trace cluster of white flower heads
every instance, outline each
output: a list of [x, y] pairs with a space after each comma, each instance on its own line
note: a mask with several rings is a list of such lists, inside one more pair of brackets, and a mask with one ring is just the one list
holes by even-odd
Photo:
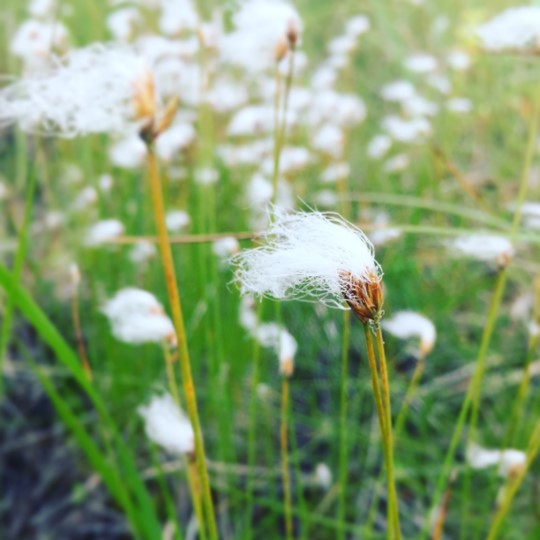
[[126, 343], [135, 344], [167, 342], [171, 345], [176, 345], [176, 336], [173, 324], [169, 317], [165, 314], [162, 306], [151, 293], [137, 288], [126, 288], [117, 292], [115, 296], [106, 302], [102, 307], [102, 311], [108, 318], [111, 323], [113, 335], [119, 340]]
[[304, 212], [289, 214], [276, 210], [262, 246], [238, 254], [234, 259], [237, 266], [236, 279], [242, 292], [282, 299], [288, 298], [322, 302], [327, 305], [341, 309], [348, 309], [343, 303], [343, 289], [351, 282], [363, 283], [381, 277], [382, 272], [375, 258], [372, 244], [361, 230], [334, 213]]
[[129, 46], [108, 45], [97, 43], [84, 48], [74, 50], [61, 57], [52, 56], [50, 69], [28, 75], [0, 91], [0, 126], [16, 122], [23, 130], [40, 131], [64, 137], [71, 137], [92, 133], [120, 133], [132, 124], [136, 125], [136, 113], [134, 100], [137, 90], [137, 85], [148, 77], [148, 67], [146, 61]]
[[170, 394], [166, 394], [153, 396], [148, 405], [139, 407], [138, 412], [140, 416], [144, 419], [146, 433], [149, 439], [172, 454], [179, 455], [191, 455], [194, 451], [194, 434], [193, 429], [188, 417], [178, 406]]

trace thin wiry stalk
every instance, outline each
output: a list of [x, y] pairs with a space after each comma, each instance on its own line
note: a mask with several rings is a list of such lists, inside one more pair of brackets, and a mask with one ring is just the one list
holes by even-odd
[[288, 377], [284, 377], [282, 381], [281, 416], [280, 443], [281, 453], [282, 479], [284, 498], [286, 536], [287, 540], [292, 540], [293, 536], [292, 505], [289, 467], [288, 444], [288, 421], [289, 397], [289, 382]]
[[396, 441], [399, 437], [402, 431], [415, 394], [425, 369], [425, 360], [423, 356], [422, 358], [418, 359], [416, 366], [410, 381], [401, 407], [398, 413], [394, 433], [394, 437]]
[[181, 403], [175, 374], [174, 369], [174, 365], [175, 359], [171, 353], [170, 349], [165, 342], [163, 345], [163, 351], [165, 360], [167, 375], [169, 390], [175, 401], [179, 407]]
[[86, 376], [91, 383], [93, 379], [93, 376], [87, 354], [80, 320], [78, 288], [78, 279], [73, 283], [74, 287], [71, 305], [73, 323], [76, 337], [77, 347], [83, 368]]
[[290, 51], [288, 69], [283, 96], [283, 108], [281, 126], [279, 122], [279, 112], [281, 103], [281, 80], [278, 63], [276, 63], [276, 76], [275, 78], [276, 90], [274, 106], [274, 157], [272, 182], [273, 192], [272, 203], [276, 205], [278, 189], [280, 161], [281, 153], [286, 138], [287, 120], [290, 90], [294, 76], [294, 49]]
[[195, 514], [197, 519], [199, 531], [198, 531], [200, 540], [205, 540], [207, 537], [204, 515], [204, 510], [201, 501], [201, 488], [196, 460], [191, 459], [187, 456], [187, 475], [189, 487], [194, 506]]
[[386, 416], [386, 426], [387, 430], [385, 443], [387, 455], [388, 499], [389, 497], [389, 513], [391, 512], [391, 519], [393, 530], [395, 540], [399, 540], [401, 536], [399, 517], [398, 499], [395, 485], [394, 470], [394, 463], [392, 425], [391, 400], [389, 378], [383, 337], [380, 325], [376, 326], [376, 337], [383, 402]]
[[388, 540], [395, 540], [394, 519], [392, 488], [391, 489], [392, 474], [389, 465], [390, 456], [388, 452], [389, 433], [387, 423], [388, 417], [385, 411], [380, 379], [373, 341], [372, 330], [369, 324], [365, 324], [364, 327], [369, 368], [370, 368], [372, 385], [374, 393], [376, 407], [382, 439], [383, 453], [387, 478], [388, 505], [387, 526], [387, 536]]
[[201, 487], [201, 497], [207, 520], [209, 537], [213, 540], [217, 540], [218, 536], [207, 468], [203, 437], [197, 406], [196, 395], [192, 374], [179, 290], [176, 281], [176, 276], [171, 247], [168, 238], [168, 233], [165, 220], [165, 213], [162, 189], [157, 160], [152, 146], [150, 143], [147, 156], [153, 209], [159, 240], [160, 250], [173, 320], [177, 336], [182, 382], [187, 411], [194, 431], [195, 455]]
[[514, 498], [526, 475], [532, 463], [536, 457], [540, 449], [540, 420], [536, 425], [530, 438], [528, 447], [526, 463], [516, 476], [509, 481], [505, 497], [497, 511], [487, 536], [487, 540], [496, 540], [502, 525], [512, 504]]
[[[348, 402], [347, 391], [348, 367], [350, 332], [350, 311], [344, 311], [343, 324], [341, 367], [340, 411], [339, 442], [339, 490], [337, 520], [342, 523], [345, 519], [346, 497], [346, 492], [348, 465], [348, 448], [347, 425]], [[343, 539], [346, 532], [342, 529], [338, 531], [338, 539]]]
[[[472, 409], [469, 436], [471, 442], [476, 427], [482, 378], [485, 370], [485, 360], [490, 343], [507, 279], [509, 265], [505, 265], [498, 274], [488, 313], [488, 318], [482, 335], [481, 342], [475, 365], [475, 371], [468, 387], [444, 462], [438, 478], [430, 512], [429, 511], [419, 540], [426, 540], [429, 528], [429, 517], [438, 505], [447, 482], [450, 470], [454, 462], [456, 450], [465, 424], [466, 418], [470, 408]], [[522, 212], [522, 207], [526, 197], [529, 179], [529, 174], [535, 149], [538, 127], [538, 113], [540, 106], [540, 96], [536, 99], [534, 110], [532, 115], [527, 146], [516, 205], [510, 235], [512, 242], [516, 240]]]
[[[254, 338], [253, 342], [251, 391], [249, 407], [248, 450], [248, 467], [251, 471], [255, 465], [256, 444], [255, 439], [257, 420], [257, 387], [259, 383], [260, 357], [261, 348], [258, 340]], [[251, 540], [252, 536], [252, 524], [254, 501], [254, 484], [253, 486], [254, 479], [253, 475], [249, 475], [247, 479], [246, 493], [247, 503], [247, 508], [246, 512], [247, 520], [247, 526], [245, 536], [245, 540]], [[257, 312], [257, 326], [262, 316], [263, 303], [261, 302], [258, 307]]]

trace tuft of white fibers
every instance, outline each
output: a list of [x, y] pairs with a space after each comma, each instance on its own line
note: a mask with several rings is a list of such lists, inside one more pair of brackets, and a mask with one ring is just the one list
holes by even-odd
[[135, 265], [141, 264], [155, 257], [157, 252], [157, 248], [152, 242], [146, 241], [142, 241], [135, 244], [129, 252], [129, 258]]
[[254, 297], [248, 294], [242, 297], [239, 310], [239, 321], [242, 327], [248, 331], [253, 336], [255, 331], [258, 325], [258, 320], [257, 315], [255, 311], [255, 302]]
[[311, 140], [311, 144], [314, 149], [331, 156], [336, 159], [341, 158], [344, 152], [345, 136], [343, 130], [338, 125], [328, 122], [327, 122], [314, 131]]
[[335, 183], [339, 180], [344, 179], [348, 177], [350, 173], [350, 167], [348, 163], [344, 162], [340, 162], [328, 166], [321, 174], [321, 182], [326, 183]]
[[438, 110], [438, 106], [434, 103], [419, 95], [412, 96], [413, 97], [402, 102], [402, 106], [404, 111], [406, 115], [412, 117], [433, 116], [437, 114]]
[[434, 73], [428, 75], [426, 79], [427, 84], [444, 95], [448, 94], [451, 90], [451, 83], [447, 76], [438, 73]]
[[459, 50], [455, 50], [448, 53], [446, 59], [447, 65], [453, 69], [460, 71], [465, 71], [470, 67], [471, 61], [470, 57], [465, 51]]
[[521, 6], [519, 7], [509, 8], [492, 19], [477, 28], [476, 32], [481, 42], [482, 47], [486, 50], [496, 52], [507, 50], [515, 50], [538, 49], [540, 36], [540, 7], [534, 6]]
[[101, 311], [107, 316], [111, 324], [113, 335], [120, 341], [132, 344], [167, 342], [172, 346], [176, 346], [176, 336], [173, 324], [168, 316], [164, 313], [163, 308], [156, 298], [149, 292], [135, 288], [126, 288], [117, 292], [114, 297], [104, 304]]
[[390, 158], [384, 163], [383, 168], [384, 171], [389, 173], [400, 172], [408, 168], [410, 164], [410, 157], [404, 153], [400, 153]]
[[108, 220], [103, 220], [96, 223], [87, 229], [84, 241], [85, 245], [89, 247], [95, 247], [100, 245], [123, 234], [124, 232], [124, 226], [118, 219], [106, 219]]
[[356, 37], [358, 37], [366, 32], [370, 29], [370, 21], [368, 17], [364, 15], [358, 15], [352, 17], [346, 22], [345, 29], [345, 34]]
[[197, 29], [199, 22], [198, 16], [192, 0], [161, 0], [161, 15], [159, 21], [160, 30], [167, 35], [175, 35], [184, 30], [193, 30]]
[[407, 69], [413, 72], [423, 74], [432, 72], [436, 70], [438, 65], [436, 58], [429, 54], [425, 53], [416, 53], [411, 55], [405, 60], [404, 65]]
[[[282, 175], [292, 173], [304, 168], [312, 161], [312, 155], [307, 148], [295, 146], [296, 147], [288, 146], [281, 149], [279, 164], [279, 174]], [[262, 162], [261, 169], [263, 173], [269, 176], [273, 175], [274, 165], [274, 158], [269, 156]]]
[[436, 337], [436, 329], [432, 321], [426, 317], [416, 312], [410, 311], [399, 311], [390, 318], [383, 321], [382, 326], [387, 332], [401, 339], [406, 339], [416, 337], [420, 339], [420, 354], [423, 357], [430, 353], [435, 345]]
[[134, 32], [141, 21], [141, 17], [137, 9], [130, 7], [115, 10], [108, 15], [106, 22], [108, 28], [115, 40], [122, 42], [128, 42], [133, 36]]
[[54, 16], [56, 12], [57, 8], [57, 4], [56, 0], [31, 0], [28, 4], [27, 8], [30, 15], [33, 17], [44, 19]]
[[234, 31], [224, 37], [220, 50], [222, 59], [240, 67], [251, 73], [259, 73], [274, 66], [279, 56], [278, 48], [285, 46], [285, 53], [288, 46], [288, 33], [292, 31], [297, 35], [296, 42], [300, 41], [302, 29], [302, 21], [294, 6], [285, 0], [245, 0], [241, 3], [239, 11], [233, 15]]
[[165, 219], [167, 228], [170, 232], [174, 233], [179, 232], [187, 228], [191, 224], [191, 219], [189, 215], [186, 211], [180, 210], [171, 210], [166, 213]]
[[207, 186], [215, 184], [219, 179], [219, 171], [212, 167], [206, 167], [195, 170], [194, 177], [195, 182], [199, 185], [203, 186]]
[[302, 212], [288, 214], [276, 208], [262, 246], [239, 253], [233, 260], [237, 267], [236, 280], [243, 294], [251, 294], [279, 299], [299, 299], [309, 301], [320, 301], [328, 306], [343, 309], [349, 309], [344, 302], [344, 294], [359, 284], [371, 283], [382, 278], [382, 272], [375, 258], [372, 244], [361, 230], [334, 213]]
[[50, 63], [50, 55], [53, 50], [66, 50], [68, 41], [68, 31], [60, 22], [49, 22], [30, 19], [26, 21], [19, 27], [12, 40], [10, 46], [12, 53], [24, 62], [25, 71], [28, 73], [43, 70], [49, 67]]
[[474, 234], [472, 235], [459, 237], [447, 243], [449, 248], [457, 254], [472, 258], [486, 262], [494, 262], [503, 266], [507, 265], [514, 254], [514, 249], [510, 240], [502, 236], [486, 234]]
[[385, 225], [385, 226], [371, 230], [369, 234], [369, 238], [375, 247], [378, 247], [386, 244], [401, 237], [403, 233], [402, 230], [396, 227], [392, 227]]
[[414, 85], [408, 81], [404, 80], [397, 80], [384, 85], [381, 90], [380, 94], [383, 99], [393, 102], [400, 102], [411, 99], [416, 95], [416, 91]]
[[180, 408], [170, 394], [166, 393], [162, 395], [156, 395], [152, 397], [149, 404], [138, 408], [138, 412], [145, 422], [145, 429], [147, 437], [161, 447], [172, 454], [179, 455], [191, 455], [194, 451], [194, 434], [193, 429], [188, 417]]
[[366, 152], [369, 158], [374, 159], [379, 159], [383, 157], [390, 149], [392, 145], [392, 139], [388, 135], [380, 134], [372, 138], [368, 144]]
[[90, 133], [123, 133], [130, 125], [137, 126], [140, 122], [136, 105], [136, 98], [143, 84], [149, 80], [149, 71], [146, 61], [131, 48], [127, 46], [96, 43], [70, 52], [63, 57], [51, 56], [51, 67], [48, 71], [26, 76], [11, 85], [0, 90], [0, 124], [16, 122], [25, 130], [41, 130], [47, 133], [69, 138]]
[[326, 490], [330, 488], [332, 484], [333, 476], [331, 471], [329, 467], [324, 463], [318, 463], [315, 468], [313, 475], [314, 477], [314, 481], [317, 485]]
[[114, 165], [121, 168], [130, 169], [141, 167], [145, 161], [147, 153], [147, 148], [143, 141], [138, 134], [132, 133], [112, 143], [109, 149], [109, 158]]
[[504, 478], [511, 477], [523, 469], [526, 464], [526, 453], [522, 451], [514, 449], [506, 449], [502, 450], [488, 449], [482, 447], [472, 442], [468, 447], [466, 453], [466, 458], [468, 465], [475, 469], [482, 469], [494, 466], [498, 466], [498, 475]]
[[382, 119], [382, 127], [395, 141], [407, 143], [420, 143], [431, 131], [431, 126], [428, 120], [424, 118], [418, 118], [404, 119], [398, 116], [390, 115]]
[[297, 343], [294, 337], [282, 326], [276, 323], [264, 323], [256, 327], [253, 332], [253, 335], [261, 345], [263, 347], [272, 349], [278, 357], [279, 361], [279, 370], [281, 374], [288, 377], [292, 375], [294, 370], [294, 360], [297, 350]]

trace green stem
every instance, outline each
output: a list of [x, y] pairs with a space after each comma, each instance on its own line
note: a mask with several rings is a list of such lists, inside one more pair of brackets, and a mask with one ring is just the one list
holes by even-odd
[[509, 481], [505, 497], [497, 511], [487, 536], [487, 540], [496, 540], [500, 529], [509, 511], [514, 498], [526, 475], [526, 474], [537, 455], [540, 449], [540, 420], [536, 425], [529, 442], [526, 462], [524, 466], [515, 477]]
[[382, 332], [380, 325], [376, 326], [376, 338], [380, 372], [381, 386], [383, 398], [383, 405], [385, 409], [387, 431], [385, 445], [387, 448], [387, 469], [388, 487], [389, 509], [389, 523], [391, 522], [393, 526], [394, 540], [399, 540], [401, 536], [399, 517], [398, 499], [395, 485], [394, 470], [393, 440], [392, 429], [391, 397], [388, 370]]
[[282, 480], [284, 496], [285, 525], [286, 529], [286, 536], [287, 540], [292, 540], [293, 536], [292, 506], [291, 495], [290, 475], [289, 470], [288, 441], [288, 425], [289, 393], [289, 381], [287, 377], [284, 377], [282, 383], [281, 418], [280, 440], [282, 473]]
[[196, 395], [192, 374], [186, 334], [179, 290], [177, 285], [175, 268], [165, 220], [165, 212], [163, 195], [157, 160], [152, 145], [149, 145], [147, 155], [152, 202], [165, 278], [173, 321], [177, 335], [180, 367], [187, 411], [194, 431], [195, 454], [201, 487], [202, 504], [205, 510], [208, 527], [209, 537], [213, 540], [217, 540], [218, 536], [207, 468], [203, 437], [197, 406]]
[[[347, 428], [348, 397], [347, 394], [348, 366], [350, 335], [350, 311], [344, 311], [343, 324], [341, 367], [341, 384], [340, 407], [339, 456], [339, 493], [337, 518], [339, 522], [344, 522], [345, 518], [347, 477], [348, 467], [348, 451]], [[339, 529], [337, 539], [342, 540], [346, 531]]]
[[[432, 504], [431, 511], [427, 513], [427, 517], [419, 540], [425, 540], [429, 530], [429, 517], [438, 506], [442, 495], [445, 489], [449, 473], [455, 458], [455, 454], [465, 423], [469, 408], [472, 407], [471, 419], [468, 442], [472, 441], [476, 427], [482, 378], [485, 370], [485, 360], [493, 332], [500, 304], [507, 280], [508, 264], [499, 271], [489, 309], [487, 322], [483, 332], [480, 348], [477, 357], [475, 371], [471, 379], [445, 459], [442, 470], [437, 481], [436, 488]], [[521, 218], [522, 207], [526, 197], [529, 179], [529, 174], [536, 144], [538, 120], [538, 112], [540, 104], [540, 94], [536, 100], [529, 131], [528, 141], [514, 215], [510, 236], [511, 240], [515, 242]]]
[[[255, 467], [256, 444], [255, 438], [257, 423], [257, 387], [259, 383], [260, 359], [260, 344], [258, 339], [253, 339], [253, 355], [252, 368], [251, 393], [249, 407], [248, 449], [248, 466], [251, 471]], [[254, 496], [253, 475], [248, 475], [246, 488], [247, 508], [246, 514], [247, 518], [247, 526], [245, 536], [246, 540], [251, 540], [253, 531], [252, 524], [254, 501]], [[257, 326], [262, 316], [263, 303], [261, 302], [258, 307], [257, 312]]]
[[425, 360], [423, 357], [418, 360], [409, 384], [400, 410], [397, 416], [394, 434], [395, 440], [398, 440], [404, 426], [411, 404], [425, 369]]

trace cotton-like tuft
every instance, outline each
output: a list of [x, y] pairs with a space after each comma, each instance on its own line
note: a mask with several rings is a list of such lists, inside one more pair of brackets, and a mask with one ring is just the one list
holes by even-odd
[[113, 335], [122, 342], [133, 344], [167, 342], [172, 345], [176, 345], [176, 335], [172, 322], [164, 312], [162, 306], [152, 294], [144, 290], [133, 288], [126, 288], [117, 292], [115, 296], [106, 302], [102, 308], [102, 312], [107, 316], [111, 324]]
[[524, 50], [528, 49], [537, 50], [539, 46], [540, 32], [540, 7], [536, 6], [521, 6], [519, 7], [509, 8], [489, 21], [478, 27], [476, 32], [481, 42], [482, 47], [486, 50], [496, 52], [507, 50]]
[[119, 221], [115, 219], [106, 219], [108, 220], [103, 220], [96, 223], [87, 229], [84, 241], [85, 245], [89, 247], [95, 247], [100, 245], [123, 234], [124, 230], [123, 224]]
[[501, 236], [486, 234], [475, 234], [473, 235], [459, 237], [452, 241], [448, 242], [448, 247], [456, 254], [472, 258], [486, 262], [494, 262], [500, 265], [506, 265], [514, 255], [514, 249], [511, 242], [506, 238]]
[[193, 429], [189, 420], [185, 413], [180, 409], [170, 394], [165, 394], [161, 396], [154, 396], [148, 405], [139, 407], [138, 412], [145, 422], [145, 428], [148, 438], [172, 454], [179, 455], [189, 455], [194, 453], [194, 434]]
[[401, 339], [406, 339], [417, 336], [420, 340], [420, 354], [423, 356], [427, 355], [433, 349], [436, 339], [436, 329], [432, 321], [420, 314], [412, 311], [401, 311], [396, 313], [393, 317], [386, 319], [382, 323], [382, 327], [391, 334]]
[[25, 130], [40, 131], [68, 138], [91, 133], [122, 133], [131, 125], [136, 126], [140, 121], [135, 98], [149, 77], [147, 62], [130, 47], [118, 45], [107, 45], [98, 43], [73, 51], [62, 57], [52, 56], [50, 60], [52, 66], [49, 70], [24, 77], [15, 83], [0, 90], [0, 125], [16, 122]]
[[352, 297], [360, 288], [380, 284], [382, 272], [374, 257], [373, 246], [363, 232], [336, 214], [315, 212], [287, 214], [277, 209], [262, 246], [241, 253], [234, 258], [237, 267], [236, 280], [242, 292], [279, 299], [298, 299], [310, 301], [320, 301], [329, 306], [341, 309], [348, 309], [344, 304], [345, 299], [354, 310]]

